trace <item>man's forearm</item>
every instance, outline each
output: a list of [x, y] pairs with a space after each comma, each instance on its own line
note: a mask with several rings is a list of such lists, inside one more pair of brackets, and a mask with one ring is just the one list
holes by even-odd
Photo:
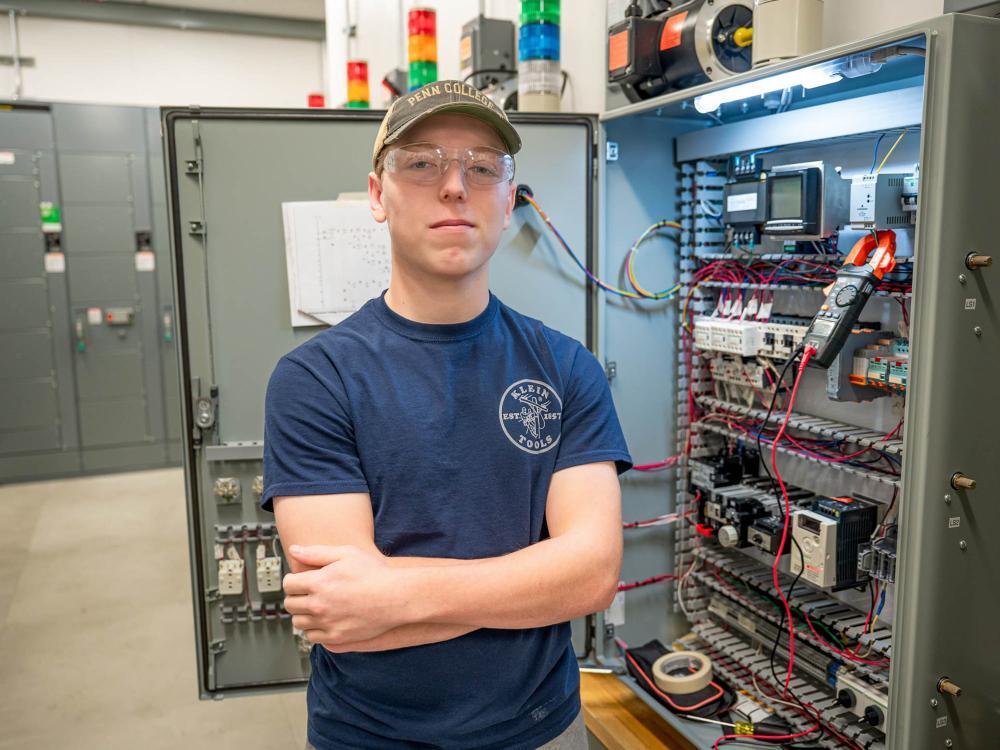
[[474, 628], [531, 628], [563, 622], [607, 607], [617, 585], [621, 550], [614, 544], [596, 545], [585, 535], [570, 533], [556, 538], [547, 539], [507, 555], [479, 560], [449, 560], [412, 558], [407, 566], [405, 584], [412, 595], [408, 601], [408, 618], [415, 622], [459, 624]]

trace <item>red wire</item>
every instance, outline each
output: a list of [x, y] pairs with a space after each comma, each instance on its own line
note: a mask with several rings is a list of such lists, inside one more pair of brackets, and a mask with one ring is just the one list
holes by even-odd
[[792, 734], [784, 735], [762, 735], [752, 734], [748, 735], [730, 734], [726, 734], [717, 739], [713, 746], [713, 750], [717, 750], [722, 742], [729, 740], [743, 740], [750, 739], [774, 741], [780, 740], [784, 741], [791, 740], [803, 737], [822, 729], [821, 725], [817, 722], [813, 727], [808, 730]]
[[[785, 548], [790, 522], [790, 501], [786, 487], [777, 467], [777, 448], [785, 433], [800, 384], [809, 360], [817, 353], [813, 347], [805, 347], [794, 384], [788, 400], [785, 416], [780, 429], [772, 444], [771, 459], [772, 472], [778, 483], [782, 493], [785, 511], [782, 535], [778, 550]], [[785, 609], [789, 630], [789, 658], [783, 695], [787, 697], [794, 664], [794, 651], [795, 625], [790, 606], [782, 590], [778, 575], [778, 568], [782, 556], [776, 554], [772, 570], [773, 584]]]
[[675, 580], [678, 576], [671, 574], [663, 574], [646, 579], [637, 582], [619, 585], [617, 591], [622, 592], [668, 580]]
[[888, 666], [890, 660], [880, 660], [876, 661], [863, 659], [854, 655], [854, 653], [843, 651], [837, 648], [827, 640], [821, 637], [813, 625], [807, 613], [803, 612], [807, 624], [810, 630], [815, 637], [824, 643], [833, 651], [844, 658], [849, 660], [874, 666]]

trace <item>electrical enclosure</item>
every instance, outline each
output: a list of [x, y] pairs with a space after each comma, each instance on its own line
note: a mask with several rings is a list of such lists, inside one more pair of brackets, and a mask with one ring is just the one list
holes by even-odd
[[[1000, 526], [1000, 507], [989, 501], [1000, 475], [987, 438], [1000, 420], [1000, 402], [984, 393], [982, 377], [1000, 366], [996, 272], [965, 266], [969, 252], [988, 253], [996, 232], [989, 178], [1000, 171], [1000, 147], [981, 124], [1000, 117], [991, 70], [1000, 69], [1000, 21], [970, 16], [944, 16], [782, 64], [589, 116], [512, 116], [524, 139], [516, 181], [527, 184], [569, 243], [600, 277], [620, 284], [629, 243], [658, 219], [677, 219], [683, 230], [645, 244], [636, 271], [654, 289], [682, 285], [675, 300], [634, 302], [605, 297], [579, 273], [530, 209], [518, 209], [491, 268], [493, 289], [506, 303], [584, 341], [606, 364], [618, 412], [636, 462], [647, 463], [689, 451], [674, 472], [623, 477], [623, 514], [626, 520], [702, 510], [693, 483], [745, 485], [717, 493], [721, 523], [736, 517], [724, 547], [683, 522], [627, 531], [622, 579], [635, 582], [665, 572], [683, 578], [627, 593], [624, 623], [597, 618], [574, 629], [577, 648], [592, 663], [621, 666], [612, 634], [635, 646], [657, 637], [665, 644], [693, 632], [686, 644], [710, 655], [720, 676], [753, 693], [752, 680], [772, 680], [765, 655], [779, 623], [767, 594], [776, 552], [783, 589], [793, 580], [769, 509], [757, 464], [771, 463], [771, 451], [739, 465], [713, 463], [721, 445], [751, 447], [736, 425], [781, 420], [752, 396], [773, 376], [751, 368], [754, 357], [780, 363], [791, 354], [823, 299], [821, 284], [708, 280], [697, 274], [707, 263], [736, 261], [838, 263], [861, 233], [844, 226], [813, 248], [766, 237], [759, 248], [728, 244], [720, 206], [730, 157], [767, 152], [763, 168], [817, 161], [842, 168], [845, 181], [870, 171], [873, 145], [881, 132], [900, 139], [887, 171], [920, 172], [918, 220], [897, 230], [900, 275], [870, 298], [861, 319], [889, 335], [871, 345], [888, 356], [857, 355], [866, 371], [849, 381], [885, 386], [849, 400], [829, 398], [839, 388], [822, 369], [807, 368], [789, 425], [799, 439], [876, 451], [882, 466], [821, 461], [783, 443], [774, 458], [803, 509], [817, 497], [863, 496], [876, 505], [883, 524], [893, 517], [896, 545], [874, 571], [884, 594], [874, 631], [868, 592], [799, 583], [791, 605], [865, 648], [874, 666], [852, 663], [839, 667], [872, 722], [835, 703], [838, 682], [830, 642], [802, 634], [791, 689], [821, 707], [823, 727], [867, 748], [901, 750], [995, 746], [994, 717], [1000, 709], [997, 621], [1000, 605], [993, 593], [1000, 549], [989, 541]], [[221, 590], [235, 585], [229, 548], [252, 569], [255, 545], [274, 545], [273, 516], [257, 510], [264, 387], [275, 360], [316, 331], [289, 327], [280, 208], [282, 201], [333, 199], [341, 192], [363, 190], [379, 113], [183, 109], [164, 111], [183, 392], [185, 450], [200, 687], [203, 697], [303, 685], [309, 665], [279, 607], [280, 594], [257, 590], [274, 568], [250, 574], [246, 600]], [[811, 90], [778, 113], [757, 100], [707, 117], [691, 106], [694, 96], [812, 65], [840, 64], [875, 52], [885, 58], [872, 72]], [[760, 304], [763, 296], [774, 317], [750, 337], [737, 327], [719, 328], [724, 348], [693, 355], [681, 315], [739, 318], [732, 305]], [[717, 726], [680, 720], [624, 675], [620, 678], [698, 748], [711, 748], [719, 734]], [[796, 729], [810, 723], [780, 705], [773, 706]], [[943, 677], [962, 687], [960, 698], [937, 692]], [[856, 550], [870, 574], [873, 553], [864, 544]], [[974, 478], [977, 490], [957, 481], [956, 475]], [[783, 672], [788, 654], [779, 648], [776, 661]], [[742, 360], [747, 340], [759, 349]], [[829, 746], [850, 746], [828, 734]]]

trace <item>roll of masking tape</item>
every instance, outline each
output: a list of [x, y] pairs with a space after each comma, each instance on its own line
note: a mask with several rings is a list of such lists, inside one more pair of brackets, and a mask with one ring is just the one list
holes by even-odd
[[654, 680], [659, 689], [668, 694], [683, 695], [695, 693], [707, 687], [712, 679], [712, 668], [710, 659], [702, 653], [689, 651], [666, 653], [655, 661], [652, 668]]

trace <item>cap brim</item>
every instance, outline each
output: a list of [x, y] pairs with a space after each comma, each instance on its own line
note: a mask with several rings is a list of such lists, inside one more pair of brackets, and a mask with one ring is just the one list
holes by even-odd
[[520, 149], [522, 144], [519, 135], [512, 125], [504, 118], [481, 105], [458, 102], [448, 102], [436, 106], [424, 112], [410, 120], [393, 132], [387, 135], [383, 143], [383, 147], [394, 143], [418, 123], [433, 115], [444, 113], [453, 113], [467, 115], [478, 119], [493, 128], [504, 143], [510, 154], [516, 154]]

